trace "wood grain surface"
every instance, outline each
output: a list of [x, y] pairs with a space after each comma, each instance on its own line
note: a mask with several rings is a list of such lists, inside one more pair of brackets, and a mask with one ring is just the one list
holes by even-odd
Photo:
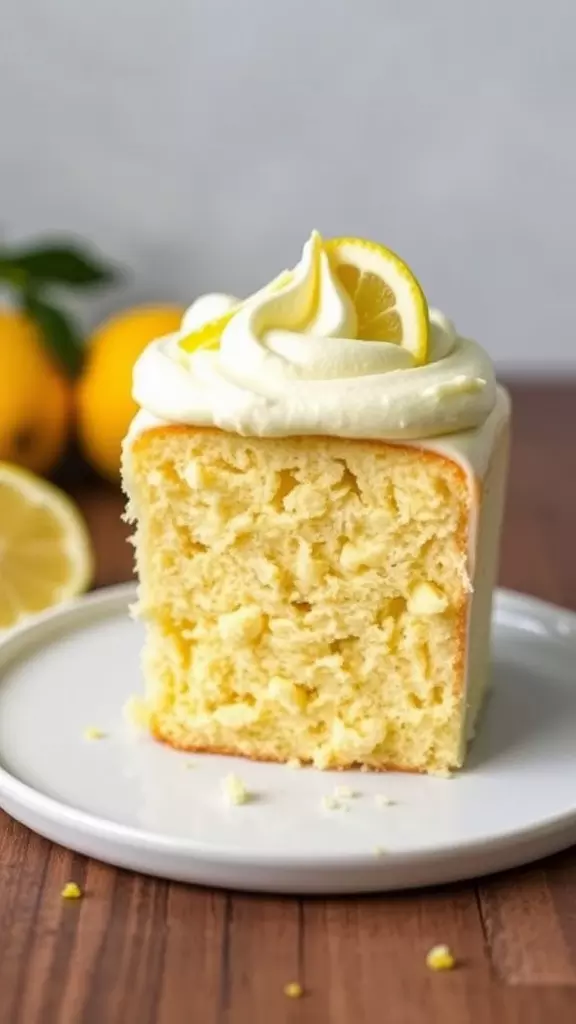
[[[386, 1024], [572, 1024], [576, 1019], [576, 852], [570, 851], [521, 870], [440, 890], [372, 897], [304, 900], [234, 894], [186, 887], [117, 870], [61, 849], [25, 830], [0, 812], [0, 1024]], [[576, 552], [573, 527], [576, 510], [576, 388], [526, 387], [515, 389], [515, 429], [501, 583], [576, 609]], [[131, 554], [119, 516], [122, 503], [118, 492], [86, 479], [75, 491], [91, 529], [98, 557], [97, 586], [128, 579], [131, 573]], [[452, 973], [431, 974], [423, 964], [427, 949], [439, 941], [452, 945], [460, 964]], [[80, 901], [62, 901], [59, 890], [71, 877], [80, 883], [86, 896]], [[305, 989], [302, 999], [287, 999], [282, 988], [291, 980], [299, 980]]]

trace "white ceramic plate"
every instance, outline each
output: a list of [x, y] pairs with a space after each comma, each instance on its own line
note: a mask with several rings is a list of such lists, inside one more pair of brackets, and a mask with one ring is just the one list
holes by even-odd
[[[127, 608], [135, 593], [131, 585], [102, 591], [43, 617], [0, 644], [0, 805], [21, 822], [54, 841], [116, 865], [182, 881], [241, 889], [306, 893], [349, 893], [438, 884], [508, 868], [559, 850], [576, 841], [576, 615], [513, 593], [499, 593], [495, 613], [494, 688], [466, 771], [449, 780], [397, 774], [328, 773], [248, 762], [217, 756], [179, 754], [136, 733], [125, 723], [121, 708], [129, 695], [140, 689], [139, 656], [142, 629], [128, 618]], [[221, 795], [222, 778], [233, 770], [256, 795], [253, 803], [228, 807]], [[341, 784], [358, 791], [346, 810], [325, 810], [321, 801]], [[82, 732], [91, 725], [106, 731], [106, 739], [88, 742]], [[393, 799], [393, 806], [377, 807], [377, 793]]]

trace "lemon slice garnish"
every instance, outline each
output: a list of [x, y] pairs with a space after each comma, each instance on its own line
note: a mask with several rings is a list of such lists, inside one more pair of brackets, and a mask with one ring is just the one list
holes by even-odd
[[411, 352], [417, 365], [425, 364], [428, 354], [429, 322], [427, 302], [421, 287], [409, 268], [394, 252], [376, 243], [358, 238], [338, 238], [325, 241], [324, 246], [334, 271], [354, 303], [358, 321], [358, 339], [363, 340], [392, 342], [402, 346]]
[[0, 462], [0, 632], [15, 626], [35, 614], [69, 599], [86, 589], [91, 579], [93, 563], [90, 541], [84, 521], [73, 502], [57, 488], [31, 473], [13, 465]]
[[180, 340], [179, 344], [184, 351], [192, 352], [198, 349], [216, 350], [219, 346], [221, 336], [226, 326], [232, 319], [247, 303], [268, 292], [279, 290], [291, 280], [293, 275], [291, 271], [282, 271], [274, 280], [254, 294], [248, 299], [240, 301], [234, 305], [224, 314], [212, 320], [208, 321], [200, 327], [192, 331]]
[[221, 336], [226, 326], [235, 315], [243, 306], [245, 302], [239, 302], [233, 306], [223, 315], [207, 322], [200, 327], [192, 331], [179, 341], [180, 346], [184, 351], [192, 352], [198, 349], [218, 349]]

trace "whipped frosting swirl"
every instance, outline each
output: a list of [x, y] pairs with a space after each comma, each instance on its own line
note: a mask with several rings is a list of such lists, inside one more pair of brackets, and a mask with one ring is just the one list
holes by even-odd
[[[201, 297], [186, 313], [180, 332], [152, 343], [139, 358], [134, 371], [133, 395], [140, 407], [155, 418], [170, 423], [213, 426], [245, 436], [327, 435], [351, 438], [395, 440], [437, 437], [481, 426], [496, 403], [496, 384], [491, 360], [479, 345], [458, 335], [450, 321], [439, 312], [430, 310], [430, 343], [427, 363], [419, 367], [406, 347], [390, 342], [358, 340], [355, 306], [332, 269], [318, 235], [313, 235], [305, 246], [298, 266], [278, 284], [262, 290], [243, 303], [231, 296], [215, 295]], [[232, 312], [216, 350], [185, 351], [180, 344], [187, 334], [213, 319]]]

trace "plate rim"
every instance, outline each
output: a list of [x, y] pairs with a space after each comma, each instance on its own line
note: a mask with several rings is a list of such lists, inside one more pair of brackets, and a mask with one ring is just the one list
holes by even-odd
[[[327, 851], [320, 854], [269, 851], [226, 849], [188, 838], [161, 833], [121, 823], [81, 809], [44, 793], [20, 779], [0, 763], [0, 807], [4, 807], [5, 798], [46, 822], [80, 830], [98, 840], [120, 844], [124, 850], [136, 847], [147, 853], [186, 855], [192, 860], [202, 858], [219, 867], [230, 865], [247, 868], [288, 868], [291, 872], [327, 870], [344, 867], [352, 871], [379, 863], [383, 867], [416, 867], [420, 864], [444, 860], [447, 856], [466, 859], [478, 854], [493, 854], [513, 843], [517, 846], [540, 840], [576, 826], [576, 808], [549, 816], [535, 824], [499, 832], [484, 839], [467, 839], [409, 849], [386, 850], [386, 857], [376, 861], [372, 850], [357, 854]], [[72, 630], [99, 610], [113, 610], [125, 604], [128, 610], [137, 593], [137, 582], [132, 581], [100, 588], [41, 613], [0, 639], [0, 687], [4, 669], [26, 653], [27, 647], [38, 648], [58, 633], [58, 625], [70, 622]], [[576, 612], [530, 595], [499, 587], [495, 592], [495, 611], [532, 611], [534, 618], [548, 626], [548, 640], [576, 648]], [[559, 615], [563, 629], [557, 628]]]

